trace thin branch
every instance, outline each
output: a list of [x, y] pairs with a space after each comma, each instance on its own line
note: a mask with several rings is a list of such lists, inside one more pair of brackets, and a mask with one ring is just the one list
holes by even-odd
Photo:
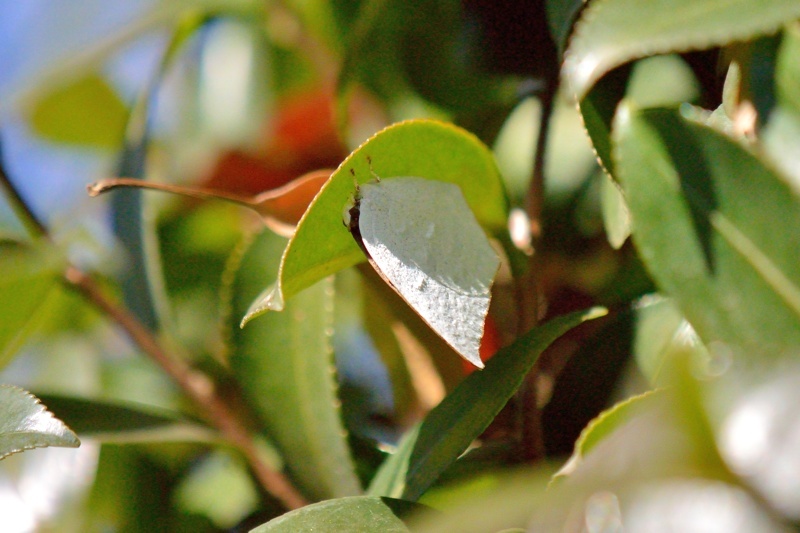
[[48, 237], [49, 235], [46, 227], [22, 197], [6, 172], [3, 157], [2, 145], [0, 142], [0, 183], [7, 196], [13, 210], [29, 232], [33, 235], [39, 237]]
[[526, 211], [528, 215], [534, 247], [541, 240], [543, 225], [542, 216], [543, 212], [545, 179], [544, 175], [546, 148], [548, 139], [549, 126], [553, 111], [556, 88], [553, 83], [548, 83], [538, 95], [541, 106], [541, 113], [538, 128], [538, 132], [531, 178], [526, 200]]
[[[518, 280], [517, 292], [519, 296], [520, 314], [519, 323], [524, 331], [536, 326], [538, 322], [541, 299], [538, 275], [541, 254], [540, 245], [542, 241], [545, 179], [545, 160], [550, 121], [553, 110], [557, 85], [553, 80], [548, 80], [538, 95], [541, 106], [541, 110], [532, 173], [526, 200], [526, 212], [528, 216], [533, 253], [530, 257], [528, 272]], [[527, 376], [517, 396], [517, 404], [519, 411], [520, 451], [521, 459], [534, 462], [544, 459], [546, 454], [540, 408], [538, 404], [538, 389], [537, 382], [540, 371], [538, 363]]]
[[[257, 479], [264, 489], [289, 509], [296, 509], [309, 503], [282, 473], [271, 468], [260, 456], [255, 440], [236, 410], [232, 409], [217, 393], [213, 381], [205, 374], [192, 368], [184, 360], [173, 357], [161, 345], [152, 333], [132, 314], [109, 299], [94, 280], [76, 267], [69, 265], [65, 273], [66, 282], [122, 329], [136, 346], [152, 359], [177, 384], [229, 443], [242, 453]], [[5, 191], [15, 211], [30, 231], [40, 237], [50, 238], [48, 228], [39, 220], [19, 193], [5, 171], [0, 152], [0, 185]]]
[[230, 408], [216, 393], [213, 382], [203, 373], [192, 368], [184, 361], [173, 357], [163, 348], [150, 331], [125, 309], [108, 299], [94, 280], [74, 266], [69, 266], [65, 275], [67, 282], [120, 327], [124, 330], [134, 344], [160, 366], [197, 406], [200, 410], [228, 441], [244, 455], [258, 480], [267, 491], [289, 509], [295, 509], [308, 504], [305, 499], [282, 473], [274, 470], [262, 460], [252, 436], [235, 411]]

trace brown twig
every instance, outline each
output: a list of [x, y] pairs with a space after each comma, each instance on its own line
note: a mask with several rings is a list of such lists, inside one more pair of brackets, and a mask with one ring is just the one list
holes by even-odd
[[[119, 306], [106, 296], [94, 279], [74, 266], [68, 265], [64, 276], [67, 283], [123, 330], [134, 344], [155, 362], [177, 384], [228, 442], [242, 453], [258, 481], [265, 490], [289, 509], [296, 509], [309, 503], [282, 473], [271, 468], [260, 456], [254, 437], [238, 414], [217, 393], [213, 382], [207, 375], [193, 368], [183, 360], [173, 357], [161, 345], [150, 330], [125, 308]], [[49, 238], [49, 231], [33, 212], [18, 192], [6, 173], [0, 155], [0, 185], [7, 194], [15, 211], [31, 232], [40, 237]]]
[[[540, 245], [542, 240], [545, 175], [544, 174], [546, 150], [550, 120], [552, 115], [556, 90], [556, 84], [549, 80], [538, 95], [541, 106], [541, 110], [532, 173], [525, 206], [530, 228], [532, 254], [527, 273], [519, 280], [520, 308], [520, 324], [525, 332], [538, 324], [541, 295], [539, 294], [538, 273], [541, 254]], [[534, 462], [544, 459], [546, 453], [540, 408], [538, 404], [538, 392], [537, 382], [540, 371], [538, 363], [529, 373], [517, 396], [519, 412], [520, 450], [521, 460]]]
[[76, 267], [69, 266], [65, 275], [67, 282], [122, 329], [126, 333], [133, 343], [161, 367], [195, 404], [214, 426], [218, 429], [225, 439], [243, 454], [262, 486], [289, 509], [296, 509], [308, 503], [284, 475], [268, 466], [259, 455], [253, 437], [234, 411], [216, 394], [214, 384], [205, 374], [192, 368], [184, 361], [171, 356], [160, 344], [149, 330], [142, 325], [133, 315], [107, 298], [95, 281]]

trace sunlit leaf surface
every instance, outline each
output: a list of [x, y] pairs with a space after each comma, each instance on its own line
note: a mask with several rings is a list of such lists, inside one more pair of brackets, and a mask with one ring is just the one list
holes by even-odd
[[51, 446], [64, 447], [78, 447], [80, 442], [75, 434], [62, 422], [56, 418], [41, 404], [37, 398], [20, 388], [6, 385], [0, 387], [0, 448], [0, 458], [5, 457], [11, 454], [34, 448]]

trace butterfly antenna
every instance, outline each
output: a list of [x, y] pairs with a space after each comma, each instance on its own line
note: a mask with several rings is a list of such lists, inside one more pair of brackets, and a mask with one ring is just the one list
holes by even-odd
[[366, 160], [369, 166], [370, 172], [373, 177], [376, 181], [380, 182], [381, 180], [380, 176], [375, 172], [372, 166], [372, 161], [371, 156], [366, 156]]

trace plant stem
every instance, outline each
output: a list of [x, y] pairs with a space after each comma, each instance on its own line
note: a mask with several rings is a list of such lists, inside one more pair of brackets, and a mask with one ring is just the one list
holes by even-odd
[[163, 348], [150, 331], [146, 328], [129, 312], [108, 299], [94, 280], [77, 268], [69, 266], [65, 275], [67, 282], [120, 327], [128, 336], [132, 342], [160, 366], [197, 406], [228, 441], [244, 455], [255, 475], [265, 489], [289, 509], [296, 509], [308, 503], [284, 475], [268, 466], [261, 458], [252, 436], [238, 416], [216, 393], [213, 382], [203, 373], [192, 368], [184, 361], [173, 357]]
[[37, 237], [48, 237], [48, 233], [47, 229], [19, 193], [17, 189], [11, 181], [5, 170], [3, 159], [2, 145], [0, 143], [0, 185], [5, 192], [11, 205], [12, 209], [30, 234]]
[[[133, 343], [163, 369], [168, 376], [177, 384], [228, 442], [242, 453], [258, 481], [265, 490], [289, 509], [296, 509], [309, 503], [282, 473], [271, 468], [260, 456], [254, 437], [236, 411], [227, 404], [216, 392], [214, 383], [207, 375], [193, 368], [183, 360], [171, 356], [157, 340], [151, 331], [147, 328], [131, 313], [108, 298], [92, 278], [74, 266], [68, 265], [64, 276], [67, 283], [116, 324], [126, 333]], [[0, 184], [9, 198], [16, 213], [31, 233], [44, 238], [50, 237], [47, 227], [37, 218], [9, 178], [0, 157]]]
[[550, 120], [553, 112], [555, 89], [555, 85], [549, 82], [539, 95], [541, 110], [531, 178], [526, 200], [526, 210], [529, 220], [534, 249], [541, 239], [543, 226], [542, 218], [544, 199], [544, 187], [545, 181], [544, 174], [546, 150]]
[[[538, 324], [541, 296], [539, 292], [538, 275], [541, 253], [540, 247], [543, 233], [543, 215], [545, 179], [544, 175], [546, 150], [550, 120], [552, 115], [557, 85], [551, 80], [547, 80], [539, 95], [541, 110], [531, 178], [526, 198], [526, 212], [528, 216], [533, 253], [530, 257], [528, 272], [519, 282], [521, 286], [520, 313], [520, 322], [524, 332]], [[537, 380], [540, 373], [540, 368], [538, 362], [526, 378], [517, 396], [519, 412], [520, 448], [521, 460], [534, 462], [544, 459], [546, 454], [540, 408], [538, 404]]]

